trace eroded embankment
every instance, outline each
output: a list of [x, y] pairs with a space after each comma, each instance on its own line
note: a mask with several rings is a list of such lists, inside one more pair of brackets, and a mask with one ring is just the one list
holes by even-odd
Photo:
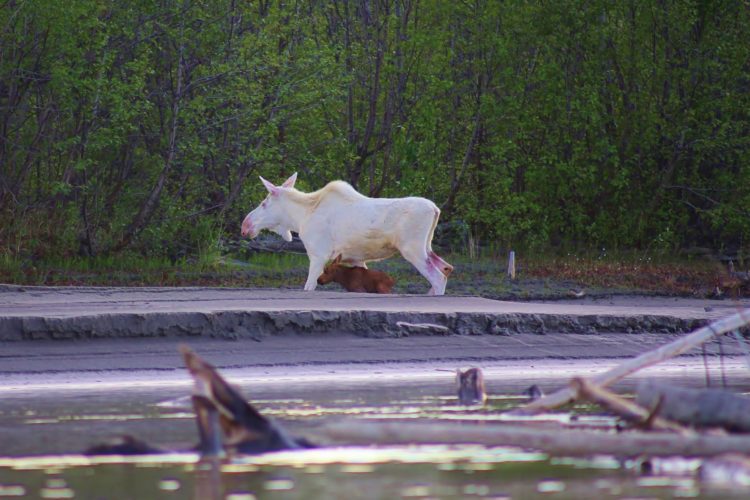
[[4, 286], [0, 290], [0, 340], [63, 339], [202, 336], [216, 338], [260, 338], [278, 334], [317, 335], [331, 333], [345, 333], [369, 337], [397, 337], [409, 335], [510, 335], [518, 333], [675, 333], [688, 332], [730, 312], [729, 308], [709, 307], [694, 303], [657, 303], [645, 297], [641, 303], [625, 305], [527, 303], [496, 301], [474, 297], [379, 296], [330, 292], [305, 293], [300, 291], [196, 288], [41, 288]]
[[412, 334], [507, 335], [518, 333], [677, 333], [690, 331], [706, 324], [707, 320], [654, 315], [618, 316], [590, 314], [577, 315], [512, 313], [452, 313], [392, 312], [364, 310], [340, 311], [325, 311], [286, 310], [277, 311], [162, 312], [143, 314], [113, 313], [67, 317], [28, 316], [24, 317], [0, 317], [0, 340], [67, 339], [143, 337], [205, 336], [215, 338], [259, 338], [270, 335], [285, 334], [304, 334], [347, 333], [369, 337], [398, 337]]

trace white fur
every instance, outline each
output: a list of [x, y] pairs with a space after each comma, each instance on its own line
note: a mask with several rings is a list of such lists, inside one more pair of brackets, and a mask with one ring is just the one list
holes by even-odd
[[304, 289], [313, 291], [326, 262], [341, 254], [343, 262], [364, 267], [366, 262], [385, 259], [399, 251], [431, 284], [430, 294], [444, 295], [447, 275], [430, 262], [432, 236], [440, 213], [437, 206], [428, 199], [417, 197], [395, 198], [369, 198], [359, 193], [345, 181], [334, 181], [314, 193], [303, 193], [294, 188], [296, 173], [278, 187], [260, 177], [269, 194], [262, 203], [247, 215], [242, 225], [242, 234], [253, 237], [261, 230], [268, 229], [280, 234], [286, 241], [291, 241], [291, 232], [297, 232], [305, 246], [310, 261], [308, 277]]

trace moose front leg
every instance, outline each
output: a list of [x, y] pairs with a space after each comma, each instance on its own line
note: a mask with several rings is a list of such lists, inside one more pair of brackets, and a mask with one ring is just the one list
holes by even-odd
[[309, 271], [307, 280], [303, 290], [308, 291], [314, 291], [317, 285], [317, 280], [324, 270], [326, 259], [315, 256], [309, 256], [310, 261], [309, 266]]

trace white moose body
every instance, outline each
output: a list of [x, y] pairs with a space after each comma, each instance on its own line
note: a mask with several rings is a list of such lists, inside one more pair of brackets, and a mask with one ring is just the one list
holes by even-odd
[[366, 267], [366, 262], [385, 259], [399, 251], [431, 284], [430, 294], [443, 295], [448, 277], [453, 268], [431, 250], [431, 242], [440, 212], [434, 202], [418, 197], [394, 198], [369, 198], [359, 193], [350, 185], [342, 181], [334, 181], [314, 193], [303, 193], [294, 188], [296, 173], [280, 186], [276, 186], [260, 177], [270, 194], [259, 206], [247, 215], [242, 225], [242, 236], [254, 237], [262, 229], [274, 230], [287, 241], [291, 241], [291, 231], [297, 232], [306, 249], [311, 264], [304, 290], [314, 290], [327, 261], [341, 255], [342, 261], [351, 265]]

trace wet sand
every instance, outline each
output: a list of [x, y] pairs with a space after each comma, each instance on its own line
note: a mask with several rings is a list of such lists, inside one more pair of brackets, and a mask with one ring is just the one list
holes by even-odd
[[[451, 380], [455, 367], [480, 365], [500, 391], [518, 390], [541, 379], [566, 380], [569, 376], [613, 365], [616, 359], [634, 356], [680, 337], [679, 333], [658, 332], [658, 320], [705, 322], [734, 312], [746, 303], [667, 298], [630, 297], [546, 303], [501, 302], [473, 297], [379, 296], [330, 292], [309, 293], [284, 291], [185, 288], [178, 289], [5, 287], [0, 290], [0, 329], [15, 319], [27, 327], [42, 329], [48, 320], [69, 319], [88, 331], [88, 335], [60, 335], [66, 341], [38, 339], [0, 343], [0, 394], [30, 395], [46, 391], [108, 390], [184, 386], [189, 383], [176, 347], [185, 342], [227, 374], [256, 385], [331, 384], [391, 379], [409, 384]], [[262, 334], [246, 324], [250, 334], [216, 338], [203, 329], [175, 334], [153, 327], [162, 321], [183, 329], [186, 316], [221, 317], [221, 310], [246, 314], [248, 309], [269, 314], [277, 328], [276, 335]], [[388, 336], [341, 331], [341, 322], [326, 322], [336, 313], [354, 310], [383, 314], [385, 326], [403, 324]], [[722, 369], [737, 379], [738, 386], [745, 384], [744, 348], [730, 337], [706, 345], [707, 355], [725, 354]], [[404, 329], [403, 314], [434, 314], [455, 323], [465, 313], [486, 329], [471, 329], [466, 319], [463, 332], [438, 324], [425, 328]], [[91, 318], [103, 320], [101, 326], [121, 313], [134, 327], [132, 338], [109, 338], [112, 332], [97, 335]], [[705, 378], [700, 350], [670, 363], [690, 369], [662, 374], [691, 381]], [[643, 328], [657, 328], [655, 333], [597, 332], [593, 318], [631, 321]], [[497, 331], [501, 320], [510, 315], [531, 332]], [[549, 329], [554, 324], [580, 327], [580, 331]], [[312, 328], [316, 316], [328, 330]], [[560, 317], [576, 318], [573, 323], [560, 323]], [[719, 357], [708, 363], [718, 366]], [[1, 337], [13, 336], [3, 330]], [[372, 318], [368, 328], [376, 328]], [[436, 313], [441, 307], [449, 312]]]
[[[484, 370], [490, 389], [500, 393], [517, 393], [535, 382], [550, 390], [577, 375], [588, 375], [605, 370], [627, 358], [655, 348], [679, 337], [666, 334], [535, 335], [520, 334], [511, 336], [477, 336], [417, 337], [377, 339], [338, 335], [322, 337], [272, 337], [261, 341], [229, 341], [195, 338], [186, 343], [218, 368], [229, 380], [248, 387], [253, 395], [260, 387], [279, 395], [304, 387], [320, 390], [361, 390], [366, 385], [438, 385], [447, 393], [452, 393], [455, 368], [479, 365]], [[77, 393], [90, 395], [134, 391], [155, 394], [185, 391], [191, 383], [177, 350], [180, 339], [118, 339], [74, 342], [39, 341], [4, 343], [0, 356], [0, 410], [6, 398], [56, 398]], [[707, 343], [705, 359], [700, 349], [640, 372], [639, 377], [658, 377], [696, 386], [724, 383], [742, 390], [750, 390], [750, 371], [741, 346], [731, 338]], [[636, 378], [619, 383], [619, 388], [632, 389]]]

